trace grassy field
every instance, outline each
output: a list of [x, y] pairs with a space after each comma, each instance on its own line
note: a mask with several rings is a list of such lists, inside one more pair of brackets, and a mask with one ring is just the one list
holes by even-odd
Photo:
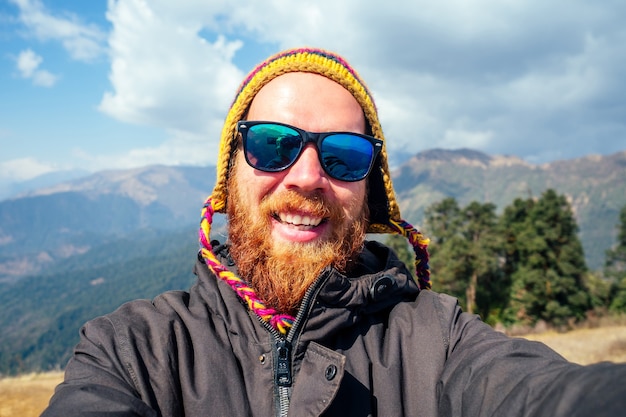
[[[603, 361], [626, 362], [626, 326], [609, 326], [599, 328], [575, 330], [567, 333], [548, 332], [523, 336], [528, 339], [544, 342], [569, 360], [581, 364], [588, 364]], [[63, 375], [60, 371], [54, 373], [32, 374], [11, 378], [0, 379], [0, 417], [37, 417], [46, 406], [57, 384], [61, 382]]]
[[63, 372], [50, 372], [52, 373], [34, 374], [30, 374], [17, 377], [0, 379], [0, 417], [31, 417], [39, 416], [47, 405], [56, 385], [60, 383], [63, 377]]

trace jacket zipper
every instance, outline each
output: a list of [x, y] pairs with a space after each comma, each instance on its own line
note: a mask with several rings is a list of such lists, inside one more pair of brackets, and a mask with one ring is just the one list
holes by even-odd
[[276, 366], [274, 383], [278, 390], [278, 398], [277, 417], [287, 417], [290, 403], [290, 393], [292, 386], [293, 379], [292, 370], [293, 342], [300, 333], [304, 322], [304, 318], [308, 311], [311, 303], [318, 291], [326, 280], [328, 274], [323, 274], [309, 287], [304, 296], [292, 327], [285, 338], [278, 331], [267, 322], [257, 316], [262, 325], [269, 331], [273, 338], [275, 348]]

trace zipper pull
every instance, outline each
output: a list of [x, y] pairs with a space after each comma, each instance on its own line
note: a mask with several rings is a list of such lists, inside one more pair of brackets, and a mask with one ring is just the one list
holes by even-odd
[[277, 358], [276, 377], [275, 381], [278, 386], [289, 387], [292, 383], [291, 358], [291, 350], [292, 348], [291, 343], [285, 340], [281, 340], [276, 343]]

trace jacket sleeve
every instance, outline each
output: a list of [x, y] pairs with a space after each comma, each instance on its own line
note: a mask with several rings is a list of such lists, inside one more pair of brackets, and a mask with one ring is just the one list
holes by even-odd
[[440, 295], [444, 311], [452, 313], [449, 322], [449, 341], [448, 356], [437, 387], [440, 416], [560, 416], [575, 417], [592, 416], [596, 417], [624, 415], [626, 408], [626, 364], [601, 363], [587, 366], [578, 365], [567, 361], [544, 344], [520, 338], [512, 338], [494, 330], [476, 316], [462, 313], [455, 300], [450, 297]]
[[121, 353], [125, 347], [123, 341], [117, 340], [111, 321], [105, 316], [89, 322], [81, 329], [80, 341], [66, 367], [64, 382], [57, 387], [48, 407], [41, 417], [67, 417], [88, 415], [94, 417], [128, 417], [133, 416], [154, 417], [158, 414], [140, 399], [137, 392], [130, 367], [126, 369]]

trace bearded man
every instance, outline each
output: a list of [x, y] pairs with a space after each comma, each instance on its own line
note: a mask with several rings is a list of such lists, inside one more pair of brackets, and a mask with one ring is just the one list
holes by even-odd
[[[626, 408], [626, 366], [601, 364], [585, 367], [571, 364], [542, 344], [507, 337], [481, 322], [478, 317], [462, 313], [455, 299], [429, 290], [427, 239], [401, 218], [389, 175], [384, 137], [372, 97], [363, 81], [342, 57], [324, 50], [305, 48], [283, 51], [262, 63], [244, 80], [226, 118], [222, 134], [215, 187], [204, 207], [200, 231], [201, 248], [195, 270], [199, 279], [189, 292], [168, 292], [152, 300], [128, 302], [113, 313], [86, 323], [63, 382], [58, 388], [44, 416], [450, 416], [558, 416], [617, 415]], [[416, 280], [388, 247], [365, 239], [367, 233], [397, 233], [406, 236], [416, 252]], [[230, 239], [224, 245], [209, 238], [214, 213], [227, 212]]]

